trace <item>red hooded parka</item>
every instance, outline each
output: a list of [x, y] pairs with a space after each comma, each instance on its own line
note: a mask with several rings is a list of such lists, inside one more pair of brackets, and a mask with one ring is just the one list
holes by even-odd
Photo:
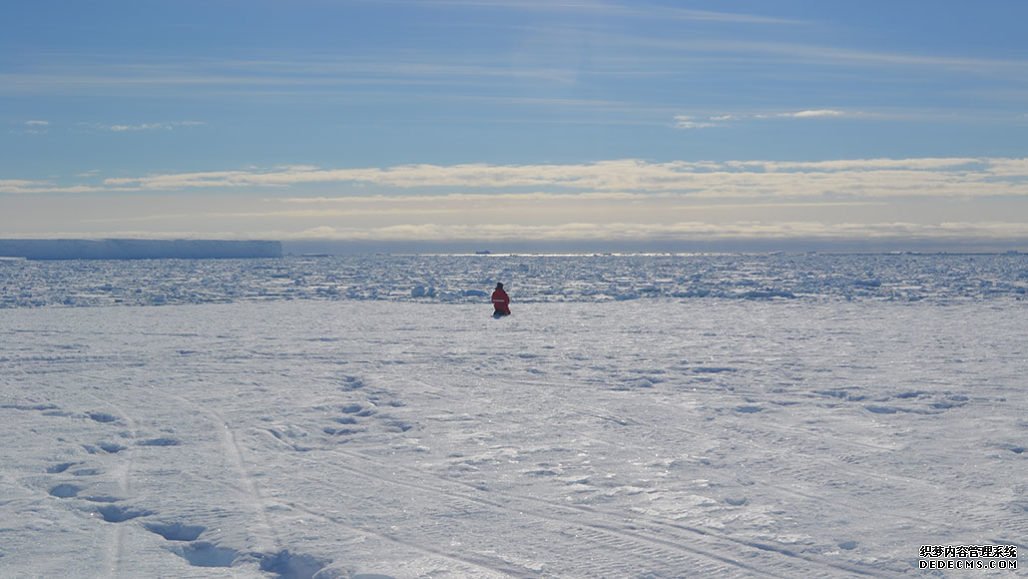
[[496, 288], [492, 294], [491, 299], [494, 306], [495, 314], [506, 315], [510, 315], [511, 313], [509, 308], [510, 298], [504, 290], [501, 284], [497, 284]]

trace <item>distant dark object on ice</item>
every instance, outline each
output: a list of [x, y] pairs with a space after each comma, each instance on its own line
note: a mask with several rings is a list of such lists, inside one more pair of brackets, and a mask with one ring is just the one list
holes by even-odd
[[255, 258], [275, 258], [282, 257], [281, 243], [277, 241], [189, 240], [104, 239], [100, 240], [67, 239], [0, 239], [0, 256], [25, 258], [35, 260], [108, 259], [168, 259]]

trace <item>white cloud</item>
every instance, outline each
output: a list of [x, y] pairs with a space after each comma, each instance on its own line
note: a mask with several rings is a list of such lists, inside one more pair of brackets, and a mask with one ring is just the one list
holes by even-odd
[[989, 172], [999, 178], [1018, 178], [1022, 179], [1022, 185], [1028, 186], [1023, 180], [1028, 179], [1028, 158], [1012, 159], [1014, 158], [1008, 158], [1004, 159], [993, 159], [989, 161]]
[[675, 115], [675, 128], [686, 129], [717, 127], [736, 122], [743, 122], [751, 120], [762, 121], [781, 119], [834, 119], [849, 118], [886, 119], [886, 115], [870, 113], [862, 111], [831, 109], [811, 109], [805, 110], [769, 113], [749, 113], [717, 114], [699, 118], [688, 115]]
[[83, 185], [79, 184], [69, 185], [59, 185], [50, 181], [7, 179], [0, 179], [0, 194], [68, 194], [91, 193], [107, 193], [125, 190], [106, 186]]
[[817, 109], [815, 110], [806, 110], [788, 113], [782, 113], [777, 116], [791, 118], [835, 118], [849, 116], [858, 116], [858, 113], [848, 113], [840, 110], [826, 109]]
[[6, 180], [0, 179], [0, 193], [22, 193], [37, 189], [43, 185], [43, 182], [27, 180], [7, 179]]
[[[22, 179], [0, 179], [0, 192], [19, 195], [0, 195], [0, 230], [11, 232], [71, 231], [77, 228], [99, 235], [99, 228], [123, 234], [144, 229], [154, 234], [189, 231], [205, 236], [228, 230], [252, 236], [281, 238], [322, 237], [361, 240], [627, 240], [707, 241], [729, 239], [976, 239], [999, 240], [1028, 238], [1028, 158], [956, 158], [848, 159], [821, 161], [672, 161], [659, 163], [628, 159], [579, 164], [519, 165], [461, 164], [326, 169], [301, 165], [104, 179], [87, 174], [80, 183]], [[25, 216], [45, 216], [32, 225]], [[131, 190], [147, 193], [143, 195], [124, 195]]]
[[675, 118], [675, 127], [681, 129], [692, 129], [707, 128], [717, 126], [713, 117], [707, 121], [696, 121], [693, 117], [684, 115], [677, 115]]
[[289, 233], [279, 232], [280, 237], [296, 239], [311, 238], [369, 241], [478, 241], [511, 242], [528, 240], [539, 241], [684, 241], [704, 242], [732, 240], [769, 240], [780, 239], [833, 240], [932, 240], [989, 239], [1002, 240], [1028, 237], [1028, 224], [997, 222], [953, 222], [930, 225], [902, 222], [824, 224], [816, 222], [760, 222], [750, 221], [724, 224], [700, 222], [679, 222], [667, 224], [634, 223], [628, 222], [602, 223], [570, 222], [553, 225], [492, 224], [468, 225], [416, 224], [412, 223], [373, 228], [318, 226]]
[[114, 132], [146, 131], [149, 130], [166, 130], [171, 128], [165, 124], [153, 123], [148, 124], [130, 125], [111, 125], [101, 128]]
[[[441, 241], [502, 242], [697, 242], [798, 240], [807, 242], [884, 241], [901, 245], [911, 241], [959, 242], [971, 240], [1007, 243], [1028, 240], [1028, 224], [1012, 222], [948, 222], [933, 224], [887, 221], [867, 223], [856, 222], [833, 224], [805, 221], [764, 222], [760, 221], [741, 221], [729, 223], [712, 223], [697, 221], [685, 221], [666, 224], [622, 222], [608, 223], [567, 222], [554, 225], [495, 224], [473, 225], [444, 225], [432, 223], [405, 223], [376, 227], [322, 225], [293, 229], [272, 228], [241, 233], [237, 230], [172, 228], [160, 231], [141, 229], [110, 229], [90, 231], [88, 238], [169, 238], [278, 239], [283, 240], [316, 239], [382, 242], [410, 241], [425, 242]], [[27, 238], [83, 237], [83, 232], [72, 230], [49, 230], [18, 235]]]
[[1028, 196], [1023, 180], [1028, 173], [1028, 162], [1022, 159], [917, 158], [913, 159], [867, 159], [807, 162], [749, 161], [705, 162], [674, 161], [661, 163], [624, 159], [584, 164], [516, 165], [465, 164], [461, 165], [406, 165], [382, 168], [324, 169], [293, 167], [275, 170], [245, 170], [166, 174], [103, 180], [104, 186], [119, 190], [180, 191], [195, 189], [244, 189], [267, 188], [306, 189], [336, 185], [412, 191], [478, 189], [488, 194], [525, 187], [548, 192], [640, 193], [645, 194], [671, 193], [714, 198], [762, 197], [767, 198], [822, 197], [882, 198], [920, 196], [925, 197]]
[[162, 122], [131, 124], [91, 124], [83, 125], [94, 129], [119, 133], [124, 132], [159, 131], [170, 131], [182, 127], [192, 127], [205, 125], [205, 123], [198, 121], [175, 121], [173, 122]]
[[22, 135], [47, 135], [50, 127], [50, 122], [45, 120], [35, 120], [35, 119], [18, 123], [17, 128], [12, 128], [10, 132], [11, 134]]

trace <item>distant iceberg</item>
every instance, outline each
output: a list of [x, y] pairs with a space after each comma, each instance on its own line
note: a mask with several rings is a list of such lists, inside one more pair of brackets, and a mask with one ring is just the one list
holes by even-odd
[[191, 240], [104, 239], [100, 240], [70, 239], [0, 239], [0, 257], [13, 257], [37, 260], [112, 259], [155, 259], [274, 258], [282, 257], [282, 247], [279, 241]]

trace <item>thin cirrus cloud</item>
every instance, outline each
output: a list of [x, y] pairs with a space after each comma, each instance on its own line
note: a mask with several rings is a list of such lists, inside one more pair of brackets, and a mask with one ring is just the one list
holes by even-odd
[[721, 56], [764, 62], [815, 64], [858, 69], [870, 68], [966, 73], [978, 76], [1013, 75], [1023, 75], [1028, 69], [1028, 59], [988, 57], [955, 56], [951, 54], [932, 54], [896, 51], [892, 52], [835, 46], [811, 43], [770, 40], [759, 41], [738, 39], [685, 39], [623, 35], [612, 35], [610, 41], [624, 47], [632, 47], [662, 54]]
[[84, 124], [85, 127], [97, 130], [119, 133], [151, 131], [169, 131], [185, 127], [192, 127], [201, 126], [206, 123], [198, 121], [174, 121], [172, 122], [156, 122], [132, 124]]
[[[509, 55], [491, 56], [487, 54], [470, 61], [464, 53], [458, 56], [420, 52], [400, 53], [391, 51], [359, 57], [338, 55], [239, 59], [222, 58], [184, 59], [172, 62], [106, 55], [53, 54], [54, 63], [37, 63], [18, 72], [0, 73], [0, 94], [114, 94], [178, 91], [196, 93], [222, 94], [226, 89], [253, 90], [261, 88], [300, 92], [313, 88], [352, 92], [355, 87], [424, 84], [466, 87], [468, 82], [492, 86], [497, 80], [572, 83], [581, 78], [579, 71], [566, 62], [562, 67], [547, 54], [538, 55], [544, 60], [534, 65], [512, 66]], [[605, 75], [671, 74], [685, 57], [707, 62], [720, 57], [761, 63], [788, 62], [849, 67], [967, 73], [977, 75], [1002, 74], [1004, 78], [1019, 78], [1028, 70], [1028, 60], [872, 51], [793, 42], [731, 40], [685, 40], [577, 29], [551, 29], [548, 34], [559, 36], [583, 36], [608, 48], [592, 56], [594, 73]], [[503, 7], [539, 10], [602, 10], [653, 16], [654, 11], [625, 5], [600, 3], [511, 2]], [[677, 14], [699, 19], [736, 19], [759, 22], [761, 17], [668, 8], [655, 14]], [[536, 29], [536, 35], [547, 31]]]
[[558, 12], [582, 15], [603, 16], [615, 18], [637, 18], [651, 20], [674, 20], [764, 25], [789, 25], [802, 24], [799, 20], [762, 15], [753, 13], [686, 9], [641, 2], [626, 3], [592, 0], [563, 1], [545, 0], [375, 0], [376, 3], [400, 4], [420, 7], [482, 9], [500, 9], [512, 11], [553, 13]]
[[412, 86], [448, 86], [464, 89], [495, 86], [498, 81], [517, 83], [531, 82], [567, 84], [574, 81], [575, 73], [557, 66], [512, 66], [508, 60], [498, 61], [486, 57], [471, 62], [465, 54], [458, 59], [449, 56], [391, 52], [378, 58], [341, 55], [240, 59], [184, 59], [174, 62], [153, 61], [138, 57], [128, 60], [121, 56], [91, 55], [55, 55], [56, 63], [49, 65], [36, 65], [19, 72], [0, 73], [0, 95], [121, 95], [178, 94], [224, 96], [224, 91], [247, 91], [266, 90], [281, 94], [293, 93], [307, 95], [313, 90], [336, 94], [348, 94], [360, 89], [408, 88]]
[[40, 120], [34, 119], [22, 122], [16, 125], [16, 127], [11, 129], [11, 134], [36, 135], [47, 135], [51, 124], [48, 120]]
[[689, 115], [675, 115], [674, 120], [674, 128], [687, 130], [719, 127], [747, 121], [763, 121], [779, 119], [817, 120], [822, 119], [870, 119], [875, 118], [880, 119], [885, 118], [885, 115], [861, 111], [834, 109], [809, 109], [774, 113], [746, 113], [718, 114], [701, 117]]

